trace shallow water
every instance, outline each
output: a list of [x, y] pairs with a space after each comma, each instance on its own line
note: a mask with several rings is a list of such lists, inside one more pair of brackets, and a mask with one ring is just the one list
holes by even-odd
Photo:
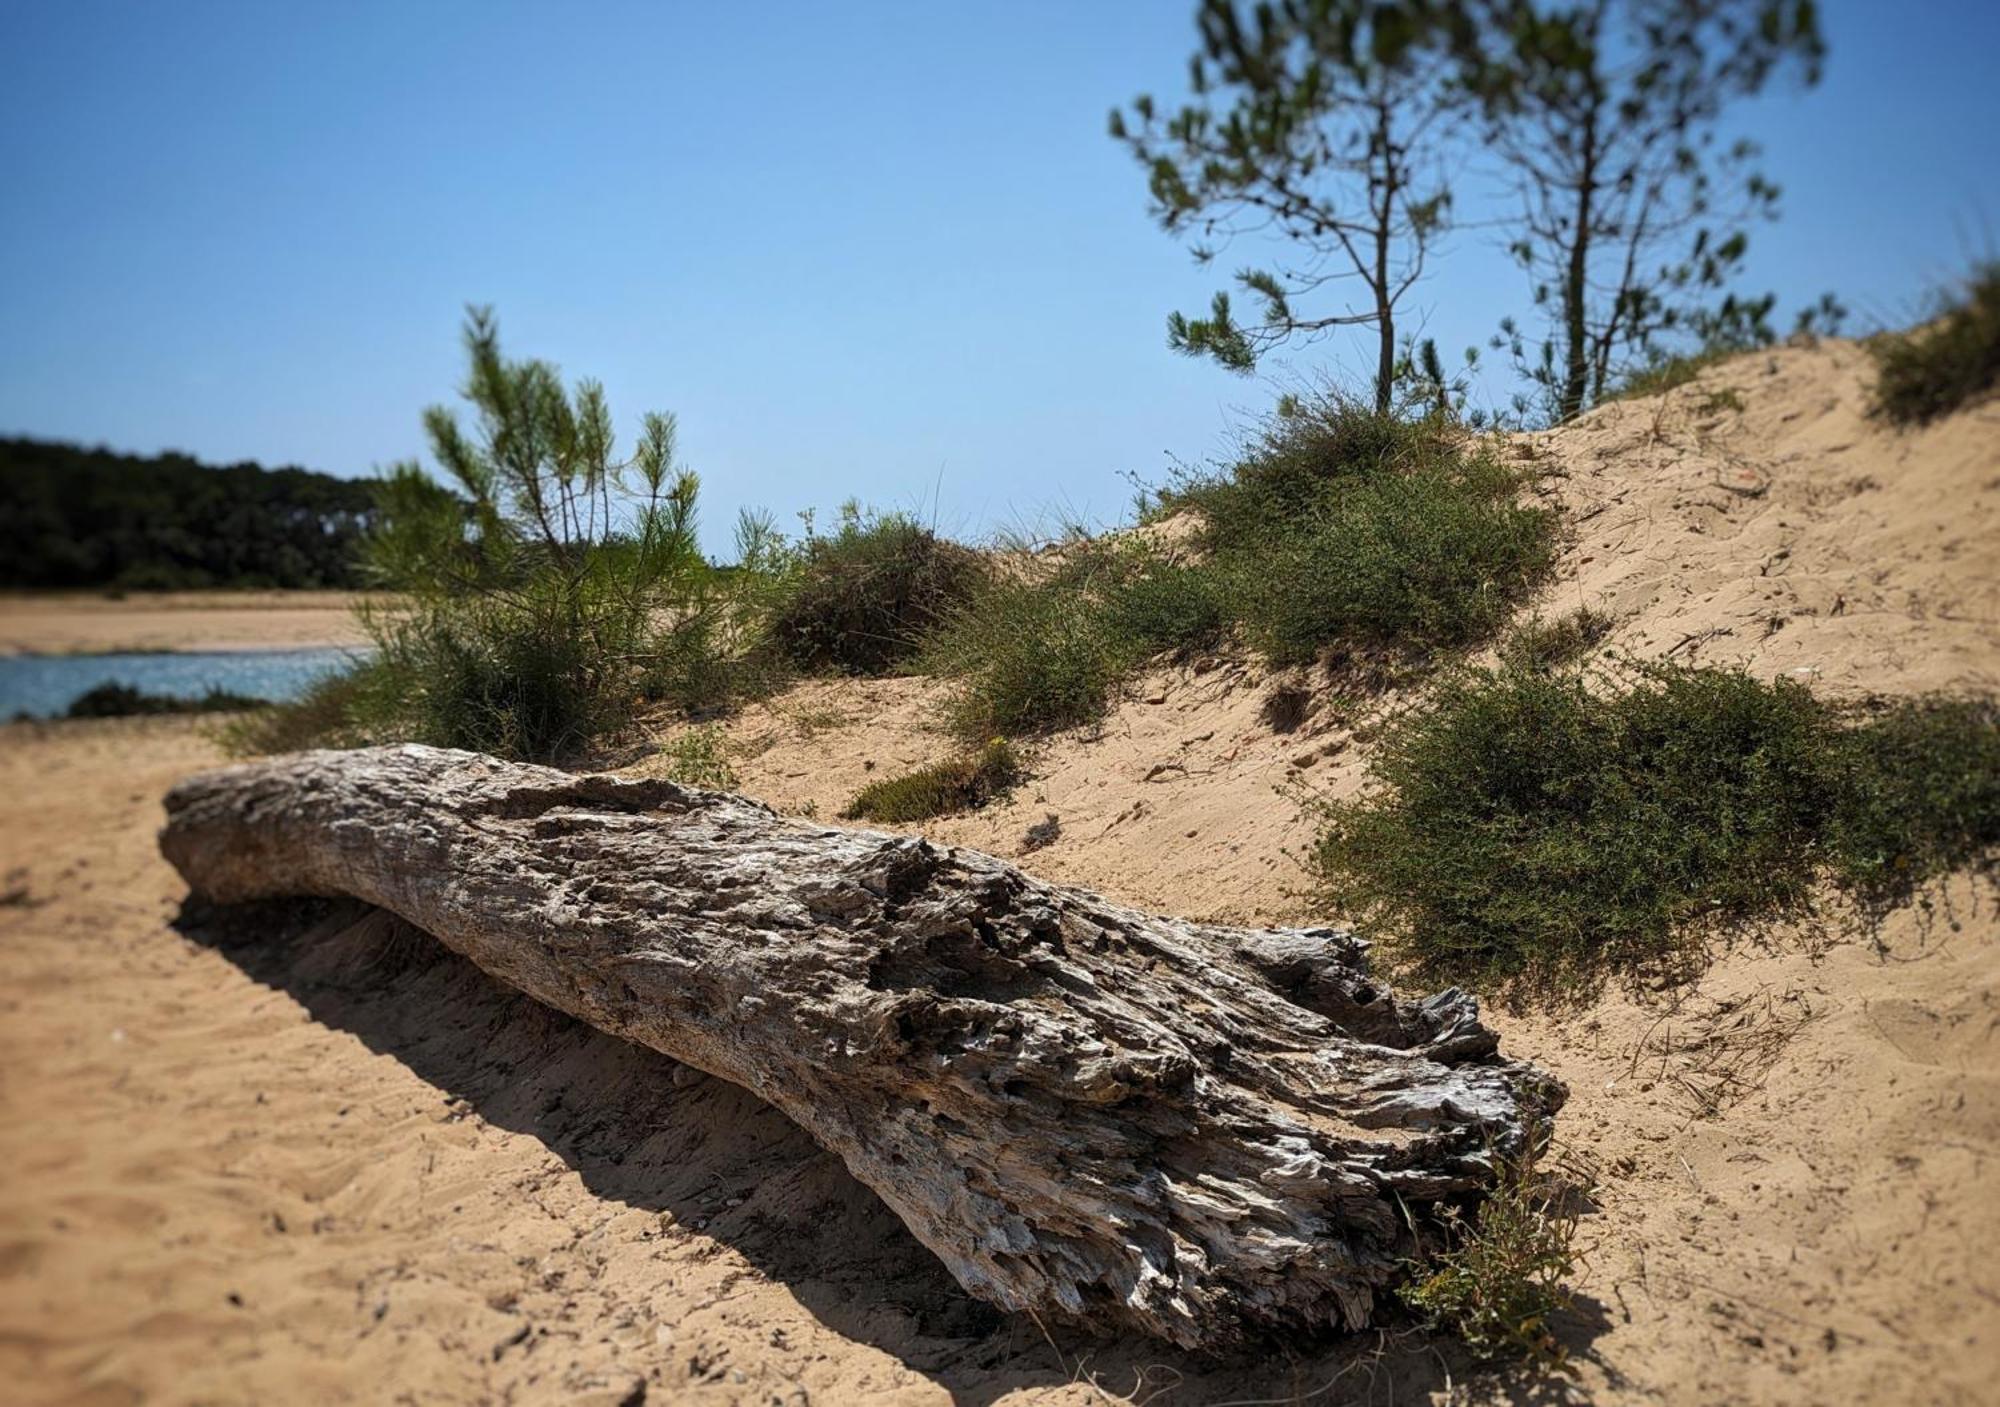
[[293, 699], [318, 677], [341, 668], [355, 658], [355, 652], [335, 646], [310, 649], [12, 656], [0, 657], [0, 721], [25, 713], [33, 717], [60, 717], [74, 700], [100, 684], [114, 681], [152, 693], [178, 697], [199, 697], [213, 688], [274, 701]]

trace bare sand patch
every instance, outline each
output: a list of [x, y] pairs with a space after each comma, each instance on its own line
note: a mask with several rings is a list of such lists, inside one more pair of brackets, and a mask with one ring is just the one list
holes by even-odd
[[355, 593], [331, 591], [249, 591], [241, 592], [177, 592], [115, 596], [80, 593], [0, 593], [0, 654], [62, 654], [168, 650], [203, 651], [353, 646], [367, 642], [352, 616]]

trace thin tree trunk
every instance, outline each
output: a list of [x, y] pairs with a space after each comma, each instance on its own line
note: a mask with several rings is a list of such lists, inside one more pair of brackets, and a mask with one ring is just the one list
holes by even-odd
[[1390, 293], [1389, 251], [1395, 205], [1399, 192], [1399, 178], [1393, 145], [1389, 104], [1378, 101], [1376, 139], [1384, 174], [1384, 194], [1376, 225], [1373, 286], [1376, 302], [1379, 338], [1376, 383], [1376, 410], [1385, 415], [1391, 411], [1395, 368], [1395, 331], [1394, 308]]
[[1588, 271], [1597, 165], [1597, 124], [1600, 109], [1594, 98], [1583, 127], [1583, 163], [1576, 193], [1576, 224], [1573, 230], [1563, 292], [1565, 327], [1565, 379], [1559, 411], [1561, 420], [1569, 420], [1582, 412], [1588, 388], [1589, 356], [1587, 319]]

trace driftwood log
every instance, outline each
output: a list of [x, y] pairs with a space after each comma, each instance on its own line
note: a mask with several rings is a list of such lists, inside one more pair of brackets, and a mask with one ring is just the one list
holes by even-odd
[[746, 1087], [786, 1112], [881, 1196], [970, 1293], [1008, 1309], [1212, 1349], [1261, 1330], [1363, 1325], [1409, 1249], [1405, 1209], [1476, 1191], [1562, 1101], [1562, 1087], [1530, 1066], [1501, 1060], [1471, 998], [1455, 990], [1404, 1002], [1368, 976], [1363, 943], [1335, 929], [1247, 930], [1152, 916], [1028, 877], [998, 858], [906, 837], [785, 820], [757, 802], [662, 781], [578, 775], [423, 746], [299, 754], [193, 776], [170, 792], [161, 848], [199, 898], [222, 903], [288, 896], [352, 896], [400, 915], [503, 981], [594, 1026]]

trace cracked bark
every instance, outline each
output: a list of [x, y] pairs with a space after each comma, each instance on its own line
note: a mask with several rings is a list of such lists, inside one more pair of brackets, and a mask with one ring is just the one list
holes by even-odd
[[1368, 975], [1364, 944], [1337, 929], [1247, 930], [1150, 915], [1026, 876], [1003, 860], [914, 838], [790, 821], [745, 798], [659, 781], [578, 775], [421, 746], [301, 754], [200, 774], [171, 791], [160, 846], [198, 898], [224, 903], [288, 896], [352, 896], [397, 913], [504, 982], [583, 1021], [746, 1087], [783, 1110], [875, 1190], [970, 1293], [1008, 1309], [1210, 1349], [1268, 1330], [1364, 1325], [1409, 1248], [1402, 1209], [1475, 1192], [1562, 1102], [1562, 1086], [1529, 1065], [1501, 1060], [1471, 998], [1453, 989], [1419, 1002], [1400, 999]]

